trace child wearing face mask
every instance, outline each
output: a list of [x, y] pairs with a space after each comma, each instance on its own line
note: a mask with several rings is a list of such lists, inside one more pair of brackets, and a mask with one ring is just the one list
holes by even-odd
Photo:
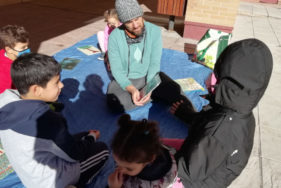
[[156, 122], [148, 121], [145, 119], [141, 121], [135, 121], [131, 120], [129, 115], [126, 114], [121, 116], [118, 122], [119, 128], [113, 139], [112, 144], [113, 157], [118, 167], [115, 170], [108, 178], [108, 184], [109, 188], [134, 187], [151, 188], [156, 187], [160, 188], [165, 187], [172, 187], [177, 178], [177, 166], [173, 156], [174, 150], [163, 145], [160, 140], [158, 127]]
[[0, 93], [4, 92], [7, 89], [14, 89], [11, 78], [10, 73], [11, 65], [16, 58], [22, 54], [31, 52], [30, 51], [29, 47], [28, 49], [29, 41], [29, 36], [28, 32], [23, 28], [25, 27], [14, 25], [6, 25], [0, 29], [0, 83]]
[[104, 13], [105, 22], [107, 22], [107, 24], [104, 30], [105, 31], [99, 31], [97, 34], [98, 41], [102, 52], [100, 56], [97, 58], [102, 61], [103, 61], [108, 48], [107, 49], [108, 43], [108, 39], [110, 34], [115, 28], [120, 26], [121, 24], [118, 18], [118, 17], [117, 13], [115, 9], [108, 9], [110, 10], [106, 10]]

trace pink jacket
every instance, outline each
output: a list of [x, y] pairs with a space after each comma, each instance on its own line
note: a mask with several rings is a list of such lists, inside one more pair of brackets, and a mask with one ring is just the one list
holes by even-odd
[[[116, 28], [111, 29], [113, 28], [110, 28], [107, 24], [104, 30], [104, 44], [105, 52], [107, 52], [108, 48], [108, 41], [110, 33]], [[123, 24], [121, 22], [119, 26]]]
[[104, 30], [104, 43], [105, 53], [108, 49], [108, 40], [110, 33], [115, 29], [110, 28], [107, 24]]

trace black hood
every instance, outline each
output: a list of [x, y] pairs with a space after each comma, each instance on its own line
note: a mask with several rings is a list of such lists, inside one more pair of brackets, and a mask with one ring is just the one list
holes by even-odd
[[214, 71], [217, 81], [215, 97], [215, 102], [223, 106], [231, 109], [240, 113], [249, 113], [257, 104], [263, 95], [266, 89], [270, 79], [273, 64], [272, 60], [272, 56], [270, 51], [268, 47], [262, 42], [256, 39], [247, 39], [233, 43], [226, 48], [222, 53], [216, 63]]

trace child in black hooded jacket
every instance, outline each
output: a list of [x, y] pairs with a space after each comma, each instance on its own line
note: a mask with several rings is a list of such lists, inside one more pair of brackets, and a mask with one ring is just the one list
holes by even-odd
[[263, 95], [269, 82], [272, 70], [272, 56], [267, 46], [262, 42], [256, 39], [246, 39], [232, 44], [227, 47], [220, 56], [216, 63], [214, 71], [217, 81], [215, 88], [215, 94], [211, 100], [213, 101], [207, 110], [197, 113], [190, 112], [187, 105], [181, 101], [174, 103], [171, 108], [171, 112], [190, 125], [189, 134], [181, 148], [176, 155], [178, 166], [178, 173], [185, 187], [194, 188], [217, 188], [226, 187], [242, 172], [248, 161], [253, 145], [253, 141], [255, 129], [255, 119], [252, 110], [256, 106]]

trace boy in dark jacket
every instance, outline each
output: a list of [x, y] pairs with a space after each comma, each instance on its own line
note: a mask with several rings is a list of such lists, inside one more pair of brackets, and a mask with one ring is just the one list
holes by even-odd
[[178, 163], [179, 175], [185, 187], [192, 188], [221, 188], [226, 187], [242, 172], [248, 161], [253, 145], [253, 141], [255, 129], [255, 120], [252, 111], [263, 95], [268, 85], [272, 70], [272, 56], [267, 46], [259, 40], [253, 39], [246, 39], [232, 44], [225, 49], [217, 61], [214, 72], [217, 79], [217, 83], [215, 87], [215, 94], [212, 99], [211, 108], [199, 113], [192, 113], [184, 102], [179, 102], [172, 105], [171, 112], [190, 125], [189, 134], [176, 156]]
[[76, 184], [77, 187], [82, 187], [92, 179], [100, 170], [104, 165], [108, 158], [109, 152], [105, 143], [95, 141], [99, 136], [99, 131], [84, 132], [78, 135], [73, 136], [68, 133], [66, 120], [61, 115], [51, 110], [46, 102], [52, 102], [56, 101], [63, 86], [60, 80], [60, 75], [61, 67], [53, 58], [48, 56], [34, 53], [19, 56], [12, 65], [11, 72], [12, 80], [18, 91], [20, 96], [11, 90], [7, 90], [2, 94], [6, 103], [0, 110], [0, 136], [4, 149], [11, 164], [24, 185], [29, 188], [63, 188], [71, 184]]

